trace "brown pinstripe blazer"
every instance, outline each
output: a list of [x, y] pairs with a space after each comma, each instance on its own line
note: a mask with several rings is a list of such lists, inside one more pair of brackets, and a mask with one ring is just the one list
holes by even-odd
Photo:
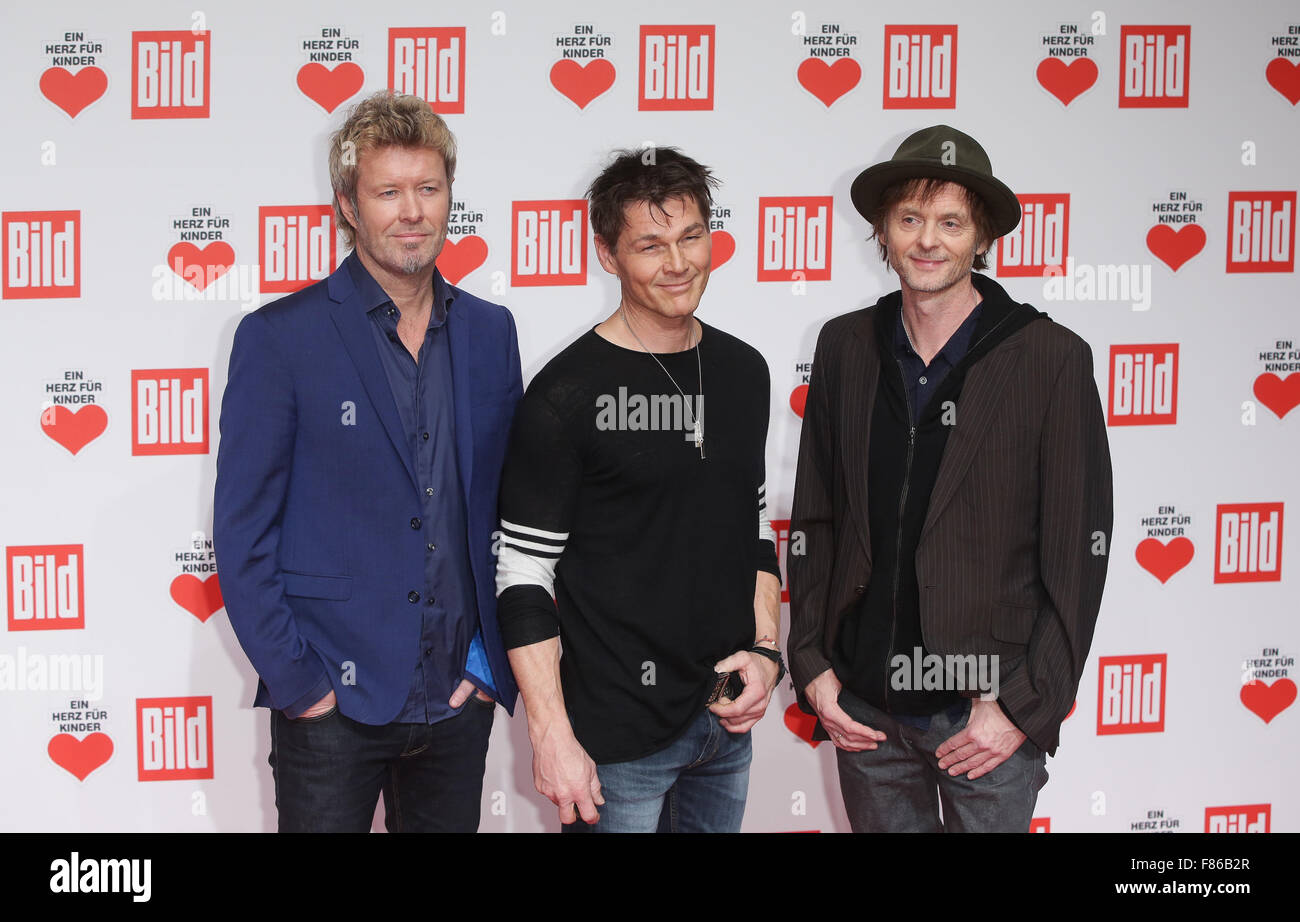
[[[1023, 656], [1023, 666], [999, 675], [1000, 700], [1029, 738], [1046, 752], [1055, 753], [1061, 723], [1073, 704], [1091, 641], [1105, 581], [1112, 523], [1112, 477], [1105, 423], [1094, 378], [1091, 349], [1078, 335], [1047, 319], [1039, 319], [1010, 335], [968, 370], [915, 555], [922, 631], [927, 651], [938, 654], [998, 654], [1002, 663]], [[789, 555], [790, 626], [788, 644], [791, 673], [802, 709], [812, 713], [803, 689], [828, 667], [842, 620], [857, 604], [872, 574], [866, 468], [880, 366], [874, 319], [878, 305], [827, 321], [819, 335], [803, 420], [790, 532], [803, 534], [803, 553]], [[1009, 297], [991, 278], [973, 277], [985, 300]], [[1094, 553], [1100, 532], [1105, 553]]]

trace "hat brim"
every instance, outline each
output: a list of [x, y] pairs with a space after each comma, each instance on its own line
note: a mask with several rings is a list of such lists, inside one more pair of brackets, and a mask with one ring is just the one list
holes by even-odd
[[851, 199], [858, 212], [869, 220], [878, 207], [884, 190], [896, 182], [919, 178], [933, 178], [955, 182], [977, 193], [990, 210], [995, 238], [999, 238], [1013, 230], [1020, 223], [1021, 211], [1019, 200], [1009, 187], [991, 176], [956, 166], [939, 165], [931, 161], [903, 161], [885, 161], [868, 168], [858, 175], [851, 187]]

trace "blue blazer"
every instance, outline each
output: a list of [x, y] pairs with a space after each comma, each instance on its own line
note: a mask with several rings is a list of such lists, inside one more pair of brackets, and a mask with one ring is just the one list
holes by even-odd
[[[221, 413], [214, 509], [214, 543], [223, 598], [232, 627], [261, 680], [254, 704], [279, 709], [308, 705], [334, 689], [341, 712], [368, 725], [392, 722], [405, 703], [419, 649], [420, 607], [407, 596], [423, 591], [425, 537], [409, 523], [422, 512], [414, 463], [370, 325], [346, 263], [330, 277], [247, 315], [236, 330]], [[518, 691], [501, 640], [496, 616], [494, 534], [498, 526], [498, 488], [513, 414], [523, 391], [516, 331], [510, 311], [448, 286], [453, 298], [448, 315], [457, 457], [465, 498], [468, 546], [482, 640], [468, 653], [479, 679], [484, 652], [498, 699], [512, 714]]]

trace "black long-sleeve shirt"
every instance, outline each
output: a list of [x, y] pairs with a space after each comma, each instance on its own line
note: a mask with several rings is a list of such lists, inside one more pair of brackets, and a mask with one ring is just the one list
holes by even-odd
[[[775, 546], [764, 508], [765, 443], [769, 409], [769, 376], [760, 353], [726, 333], [704, 325], [698, 355], [704, 373], [701, 391], [695, 351], [656, 355], [669, 374], [646, 352], [622, 348], [589, 331], [549, 363], [532, 382], [517, 413], [501, 489], [502, 531], [498, 575], [499, 615], [506, 646], [512, 649], [560, 635], [563, 651], [560, 669], [565, 702], [578, 740], [597, 764], [645, 757], [673, 742], [705, 705], [717, 661], [753, 644], [755, 575], [761, 569], [777, 574]], [[690, 435], [703, 392], [704, 458]]]

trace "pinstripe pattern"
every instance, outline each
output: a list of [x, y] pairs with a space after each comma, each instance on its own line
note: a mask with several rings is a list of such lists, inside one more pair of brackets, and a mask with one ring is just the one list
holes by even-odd
[[[1024, 665], [1000, 676], [1000, 697], [1021, 728], [1043, 750], [1055, 752], [1060, 724], [1074, 701], [1099, 609], [1108, 556], [1091, 552], [1099, 532], [1108, 552], [1112, 521], [1111, 467], [1104, 419], [1094, 379], [1091, 350], [1083, 340], [1057, 323], [1038, 319], [1010, 336], [970, 368], [957, 408], [957, 419], [943, 456], [916, 555], [922, 629], [927, 650], [940, 654], [998, 654], [1003, 662], [1024, 656]], [[805, 555], [790, 557], [790, 669], [804, 710], [810, 710], [802, 690], [827, 668], [843, 616], [857, 604], [871, 575], [866, 464], [872, 412], [880, 370], [873, 307], [829, 320], [819, 335], [804, 416], [790, 533], [803, 532]]]

